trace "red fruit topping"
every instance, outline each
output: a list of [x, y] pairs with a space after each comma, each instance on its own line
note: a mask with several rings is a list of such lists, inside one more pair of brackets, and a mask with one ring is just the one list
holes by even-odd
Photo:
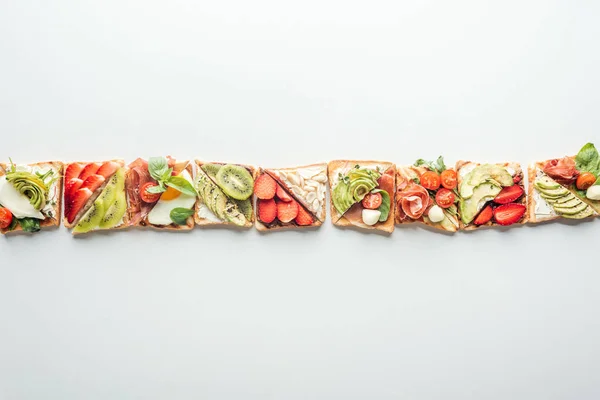
[[474, 221], [475, 226], [476, 225], [481, 225], [485, 224], [490, 221], [493, 215], [493, 211], [491, 205], [487, 205], [480, 213]]
[[298, 214], [298, 209], [299, 207], [297, 202], [293, 201], [289, 202], [281, 202], [277, 203], [277, 217], [281, 222], [286, 223], [290, 222], [296, 218]]
[[299, 206], [298, 209], [298, 214], [295, 220], [296, 223], [301, 226], [306, 226], [311, 225], [314, 223], [314, 219], [312, 215], [303, 208], [303, 207]]
[[279, 185], [277, 185], [276, 194], [277, 198], [284, 202], [290, 202], [294, 199]]
[[95, 174], [103, 176], [105, 179], [109, 179], [121, 166], [121, 165], [117, 163], [112, 161], [108, 161], [103, 164], [98, 170]]
[[79, 176], [79, 178], [85, 181], [89, 176], [94, 175], [95, 175], [101, 166], [101, 164], [97, 163], [90, 163], [85, 166], [81, 172]]
[[93, 192], [97, 190], [105, 181], [104, 177], [100, 175], [92, 175], [85, 179], [82, 184], [80, 188], [86, 188]]
[[68, 165], [65, 171], [64, 177], [66, 182], [70, 181], [71, 179], [78, 178], [84, 166], [78, 163], [73, 163]]
[[494, 210], [494, 218], [497, 223], [504, 226], [513, 224], [519, 221], [523, 216], [527, 208], [521, 204], [511, 203], [509, 204], [501, 205]]
[[92, 196], [93, 192], [87, 188], [83, 188], [76, 191], [70, 199], [66, 199], [64, 212], [68, 222], [72, 223], [79, 212], [85, 205], [90, 197]]
[[277, 215], [277, 205], [274, 199], [263, 200], [259, 199], [257, 203], [258, 218], [262, 222], [267, 224], [272, 222], [276, 219]]
[[513, 182], [514, 184], [518, 184], [522, 179], [521, 175], [515, 175], [513, 178]]
[[275, 180], [271, 176], [265, 173], [258, 177], [258, 178], [255, 182], [254, 188], [254, 192], [257, 198], [265, 200], [271, 199], [275, 196], [277, 188], [277, 184]]
[[524, 191], [519, 185], [512, 185], [514, 186], [504, 187], [498, 195], [494, 198], [494, 202], [498, 204], [506, 204], [511, 203], [517, 200], [523, 195]]
[[13, 216], [11, 212], [6, 208], [0, 208], [0, 229], [4, 229], [8, 228], [11, 224], [13, 219]]
[[64, 192], [65, 192], [65, 196], [70, 196], [74, 193], [80, 188], [83, 183], [82, 179], [76, 178], [72, 178], [66, 182]]

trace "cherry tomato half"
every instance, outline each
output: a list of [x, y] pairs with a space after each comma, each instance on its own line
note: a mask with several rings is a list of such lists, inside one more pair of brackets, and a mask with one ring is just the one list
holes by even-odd
[[441, 183], [444, 188], [449, 189], [453, 189], [457, 187], [457, 174], [454, 170], [450, 169], [446, 170], [441, 173]]
[[147, 189], [151, 187], [158, 186], [158, 185], [152, 182], [146, 182], [140, 189], [140, 196], [142, 200], [146, 203], [153, 203], [157, 201], [158, 201], [161, 196], [161, 193], [149, 193], [148, 194]]
[[420, 180], [420, 185], [429, 190], [437, 190], [440, 186], [440, 177], [436, 172], [432, 171], [428, 171], [421, 175]]
[[4, 208], [0, 208], [0, 229], [4, 229], [8, 228], [11, 224], [13, 219], [13, 216], [9, 209]]
[[382, 195], [379, 193], [369, 193], [363, 198], [362, 202], [362, 206], [366, 209], [377, 209], [382, 203]]
[[454, 192], [448, 189], [444, 188], [441, 188], [436, 194], [435, 198], [436, 202], [439, 206], [443, 208], [447, 208], [454, 204], [456, 196], [455, 196]]
[[584, 172], [579, 175], [576, 181], [576, 185], [578, 189], [583, 190], [585, 190], [592, 186], [593, 186], [596, 181], [596, 177], [592, 173], [588, 172]]

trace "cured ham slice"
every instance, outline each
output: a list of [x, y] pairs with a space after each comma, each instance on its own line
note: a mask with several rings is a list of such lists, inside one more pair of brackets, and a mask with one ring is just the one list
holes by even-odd
[[575, 161], [570, 157], [565, 157], [561, 159], [556, 159], [550, 160], [544, 165], [543, 171], [549, 176], [561, 184], [565, 185], [569, 185], [573, 183], [577, 178], [579, 174], [576, 168]]
[[426, 210], [428, 209], [431, 203], [431, 199], [426, 189], [419, 185], [412, 183], [403, 191], [396, 194], [397, 198], [398, 208], [406, 216], [415, 220], [421, 218]]
[[141, 200], [139, 191], [142, 186], [148, 182], [157, 183], [150, 175], [148, 171], [148, 161], [138, 158], [129, 165], [129, 170], [126, 179], [126, 186], [129, 202], [130, 221], [132, 225], [136, 225], [144, 219], [152, 209], [155, 203], [146, 203]]

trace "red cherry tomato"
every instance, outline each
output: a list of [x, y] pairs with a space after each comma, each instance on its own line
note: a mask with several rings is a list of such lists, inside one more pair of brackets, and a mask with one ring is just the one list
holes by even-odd
[[576, 187], [581, 190], [585, 190], [592, 186], [593, 186], [596, 181], [596, 179], [595, 175], [589, 172], [584, 172], [579, 175], [576, 181]]
[[428, 171], [421, 175], [420, 180], [420, 185], [429, 190], [437, 190], [440, 186], [440, 177], [436, 172], [432, 171]]
[[4, 208], [0, 208], [0, 229], [4, 229], [8, 228], [11, 224], [13, 219], [13, 216], [9, 209]]
[[362, 206], [366, 209], [377, 209], [382, 203], [382, 195], [379, 193], [369, 193], [363, 198], [362, 202]]
[[457, 187], [457, 175], [455, 171], [451, 169], [450, 169], [443, 171], [441, 174], [441, 183], [444, 188], [449, 189], [453, 189]]
[[439, 206], [443, 208], [447, 208], [454, 204], [456, 196], [455, 195], [451, 190], [445, 188], [441, 188], [437, 193], [435, 197], [436, 202]]
[[153, 203], [157, 201], [158, 201], [161, 196], [161, 193], [155, 193], [157, 194], [147, 192], [147, 189], [151, 187], [158, 186], [158, 185], [152, 182], [146, 182], [140, 189], [140, 196], [142, 200], [146, 203]]

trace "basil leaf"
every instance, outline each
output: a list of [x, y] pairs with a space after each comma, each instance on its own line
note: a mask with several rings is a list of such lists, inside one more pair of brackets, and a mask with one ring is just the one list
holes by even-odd
[[150, 157], [148, 164], [148, 170], [152, 178], [158, 181], [161, 181], [164, 174], [169, 169], [167, 160], [163, 157]]
[[162, 181], [167, 182], [171, 177], [172, 176], [173, 168], [168, 168], [168, 169], [164, 171], [160, 180], [158, 181]]
[[166, 191], [166, 188], [162, 182], [160, 182], [159, 185], [153, 186], [147, 188], [146, 191], [151, 194], [156, 194], [161, 193]]
[[9, 230], [7, 231], [12, 231], [17, 228], [18, 223], [18, 219], [14, 217], [13, 218], [11, 222], [11, 223], [7, 229]]
[[380, 193], [382, 196], [382, 203], [377, 210], [381, 212], [381, 214], [379, 220], [379, 222], [385, 222], [388, 218], [390, 210], [390, 197], [387, 191], [380, 189], [376, 189], [370, 192], [373, 193]]
[[23, 218], [18, 220], [19, 223], [24, 232], [36, 232], [40, 231], [40, 220], [33, 218]]
[[445, 171], [447, 168], [443, 160], [443, 156], [439, 156], [435, 164], [437, 168], [436, 169], [437, 172], [441, 174], [441, 172]]
[[447, 169], [442, 156], [439, 156], [437, 160], [435, 162], [427, 161], [423, 159], [418, 159], [413, 165], [417, 167], [424, 166], [430, 170], [435, 172], [440, 173]]
[[576, 163], [576, 168], [581, 172], [590, 172], [597, 176], [600, 174], [600, 156], [593, 143], [588, 143], [584, 145], [577, 155], [575, 159]]
[[174, 223], [178, 225], [186, 225], [187, 221], [188, 218], [194, 214], [194, 211], [190, 209], [179, 207], [178, 208], [174, 208], [170, 213], [170, 217], [173, 222]]
[[187, 195], [196, 197], [197, 194], [192, 184], [184, 178], [179, 176], [171, 176], [167, 182], [166, 180], [166, 185], [173, 188], [178, 190], [182, 193]]

